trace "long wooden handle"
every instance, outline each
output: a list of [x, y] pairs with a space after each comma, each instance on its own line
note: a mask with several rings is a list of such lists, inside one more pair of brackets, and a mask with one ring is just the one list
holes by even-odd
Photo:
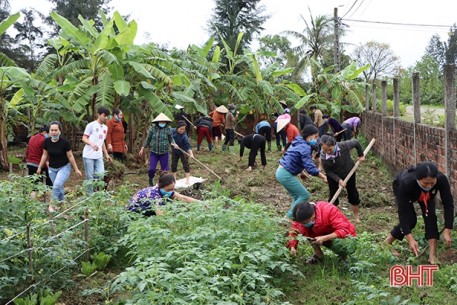
[[198, 163], [204, 167], [214, 175], [221, 181], [222, 181], [222, 178], [219, 176], [213, 171], [201, 162], [191, 155], [189, 154], [185, 151], [179, 147], [178, 148], [179, 150], [185, 154], [190, 157]]
[[244, 137], [244, 135], [236, 131], [233, 132], [239, 136]]
[[[347, 182], [351, 177], [354, 173], [360, 164], [360, 161], [358, 160], [353, 167], [344, 180], [344, 183], [348, 183]], [[331, 203], [333, 204], [336, 200], [341, 192], [343, 188], [343, 187], [340, 186], [337, 191], [333, 197], [330, 202]], [[368, 146], [366, 148], [364, 152], [364, 156], [366, 156], [375, 142], [375, 138], [373, 138], [370, 142]]]
[[344, 129], [340, 131], [335, 133], [333, 136], [335, 137], [347, 130], [345, 127]]
[[184, 119], [194, 127], [194, 129], [198, 129], [196, 127], [186, 116], [182, 115], [181, 115]]

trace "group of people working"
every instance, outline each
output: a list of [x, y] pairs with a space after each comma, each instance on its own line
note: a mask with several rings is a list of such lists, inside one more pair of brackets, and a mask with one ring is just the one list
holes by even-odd
[[[356, 184], [355, 172], [346, 182], [345, 179], [355, 164], [351, 156], [352, 149], [356, 150], [359, 162], [364, 161], [365, 157], [360, 143], [355, 139], [361, 122], [359, 118], [350, 118], [339, 125], [336, 120], [323, 116], [319, 109], [311, 106], [315, 118], [314, 122], [304, 111], [300, 112], [301, 131], [291, 123], [290, 109], [285, 108], [283, 113], [277, 116], [273, 126], [277, 141], [282, 139], [280, 132], [284, 131], [288, 143], [278, 142], [278, 147], [283, 153], [276, 171], [276, 179], [294, 199], [287, 214], [292, 224], [287, 245], [294, 255], [297, 250], [297, 234], [306, 235], [314, 250], [314, 255], [306, 262], [315, 264], [323, 259], [322, 246], [326, 246], [344, 259], [355, 251], [356, 233], [355, 227], [338, 208], [338, 198], [329, 203], [339, 188], [346, 188], [348, 200], [356, 223], [360, 223], [359, 210], [360, 199]], [[417, 221], [413, 202], [418, 201], [422, 211], [427, 239], [430, 247], [429, 260], [431, 264], [437, 263], [436, 252], [439, 235], [435, 210], [435, 196], [439, 192], [443, 203], [445, 224], [444, 237], [445, 245], [450, 245], [454, 214], [453, 200], [448, 179], [430, 162], [422, 162], [399, 174], [394, 180], [393, 189], [398, 209], [399, 221], [386, 239], [384, 244], [389, 245], [396, 241], [406, 238], [413, 253], [417, 256], [419, 252], [418, 244], [411, 232]], [[161, 214], [160, 206], [173, 199], [192, 202], [196, 199], [182, 195], [175, 191], [176, 176], [178, 161], [182, 162], [188, 184], [190, 173], [187, 157], [194, 157], [187, 132], [190, 122], [187, 118], [178, 121], [175, 129], [170, 127], [172, 120], [162, 113], [153, 120], [139, 154], [143, 157], [145, 148], [150, 149], [149, 178], [149, 187], [139, 191], [130, 199], [129, 210], [148, 216]], [[49, 177], [46, 183], [52, 187], [52, 198], [60, 201], [64, 199], [63, 185], [68, 178], [73, 167], [77, 175], [82, 176], [73, 156], [70, 143], [61, 137], [62, 127], [59, 122], [53, 122], [48, 126], [44, 126], [39, 133], [31, 138], [27, 151], [27, 166], [31, 174], [48, 171]], [[109, 110], [103, 107], [98, 110], [98, 118], [86, 126], [82, 140], [85, 144], [83, 152], [83, 161], [89, 193], [94, 191], [90, 182], [104, 174], [104, 157], [111, 162], [110, 152], [117, 159], [124, 159], [128, 148], [124, 141], [123, 115], [120, 110], [114, 110], [112, 119], [108, 120]], [[201, 142], [204, 137], [208, 140], [208, 149], [212, 151], [213, 139], [220, 142], [223, 127], [227, 136], [221, 150], [232, 150], [235, 138], [235, 123], [238, 117], [235, 105], [231, 104], [226, 108], [220, 105], [208, 116], [202, 117], [195, 122], [197, 133], [197, 151], [201, 146]], [[260, 150], [262, 167], [266, 165], [266, 143], [271, 151], [271, 126], [265, 117], [255, 127], [255, 133], [240, 138], [240, 161], [246, 148], [250, 149], [248, 170], [252, 170], [257, 154]], [[306, 180], [311, 176], [319, 177], [329, 185], [329, 201], [311, 201], [311, 195], [299, 178]], [[156, 168], [159, 162], [163, 172], [169, 172], [169, 149], [171, 145], [171, 174], [164, 174], [154, 183]], [[342, 134], [343, 141], [325, 132], [325, 123], [336, 133]]]

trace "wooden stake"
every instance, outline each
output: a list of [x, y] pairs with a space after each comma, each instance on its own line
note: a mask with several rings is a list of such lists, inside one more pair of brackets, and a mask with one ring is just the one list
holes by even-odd
[[88, 208], [86, 207], [84, 211], [84, 221], [85, 219], [84, 227], [84, 231], [85, 249], [85, 260], [88, 261], [89, 261], [90, 257], [89, 252], [89, 229], [88, 222], [89, 218], [88, 213]]
[[244, 135], [236, 131], [233, 132], [239, 136], [244, 137]]
[[27, 244], [27, 245], [29, 249], [28, 253], [29, 263], [29, 270], [32, 276], [32, 282], [33, 280], [33, 267], [32, 246], [30, 230], [30, 225], [28, 222], [26, 232]]
[[[357, 161], [347, 176], [344, 180], [345, 184], [349, 180], [356, 170], [360, 164], [360, 161]], [[336, 200], [341, 192], [343, 188], [343, 187], [340, 186], [337, 191], [333, 197], [330, 202], [331, 203], [333, 204]], [[373, 145], [375, 143], [375, 139], [373, 138], [370, 142], [368, 146], [366, 148], [364, 152], [364, 156], [366, 156]]]

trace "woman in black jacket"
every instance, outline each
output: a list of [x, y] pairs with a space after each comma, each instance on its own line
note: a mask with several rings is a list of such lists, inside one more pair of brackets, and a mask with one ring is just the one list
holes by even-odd
[[[435, 211], [435, 197], [439, 190], [444, 210], [444, 216], [445, 226], [443, 239], [447, 247], [451, 245], [451, 232], [453, 228], [454, 206], [449, 182], [446, 176], [438, 170], [436, 166], [431, 162], [423, 162], [400, 173], [393, 182], [393, 189], [398, 209], [399, 220], [399, 224], [395, 226], [386, 239], [384, 243], [388, 245], [392, 244], [396, 239], [401, 240], [406, 237], [412, 252], [417, 256], [419, 255], [419, 246], [411, 232], [417, 222], [416, 212], [413, 203], [417, 200], [421, 209], [425, 227], [425, 237], [428, 241], [429, 247], [429, 264], [437, 264], [436, 251], [439, 235], [437, 221], [437, 217]], [[394, 251], [394, 255], [398, 255], [398, 252]]]

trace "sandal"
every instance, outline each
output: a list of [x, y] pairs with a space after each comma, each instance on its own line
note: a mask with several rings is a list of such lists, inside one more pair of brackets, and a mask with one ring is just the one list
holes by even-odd
[[322, 258], [317, 256], [318, 255], [314, 255], [309, 258], [305, 260], [305, 264], [317, 264], [323, 261], [323, 256]]

